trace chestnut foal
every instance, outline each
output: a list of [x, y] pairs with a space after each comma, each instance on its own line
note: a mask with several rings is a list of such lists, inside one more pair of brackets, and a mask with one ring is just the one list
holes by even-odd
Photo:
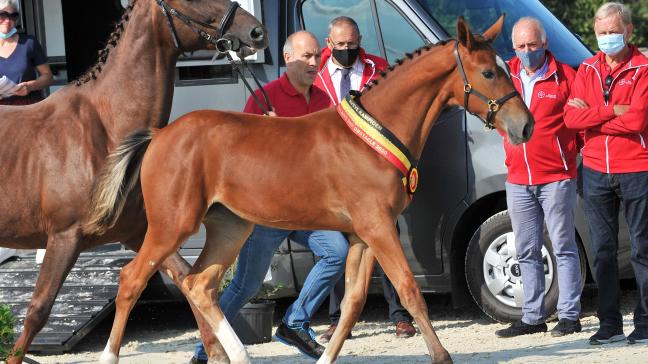
[[458, 20], [458, 39], [419, 49], [402, 60], [368, 90], [348, 97], [340, 106], [298, 118], [281, 118], [271, 121], [263, 116], [205, 110], [188, 113], [162, 131], [144, 130], [128, 138], [112, 157], [95, 190], [94, 213], [86, 228], [100, 231], [111, 226], [124, 203], [117, 191], [137, 184], [140, 179], [149, 224], [143, 245], [136, 258], [122, 269], [115, 319], [108, 343], [101, 357], [103, 363], [113, 363], [119, 352], [129, 312], [157, 267], [205, 222], [207, 238], [203, 251], [182, 284], [182, 291], [205, 317], [233, 363], [249, 363], [248, 354], [218, 307], [217, 291], [224, 272], [231, 265], [255, 223], [286, 229], [318, 229], [337, 230], [349, 233], [351, 245], [346, 268], [346, 289], [339, 326], [318, 363], [334, 363], [365, 302], [369, 279], [376, 258], [394, 285], [403, 304], [415, 319], [435, 363], [451, 363], [450, 356], [439, 340], [429, 320], [426, 305], [404, 255], [395, 226], [395, 219], [409, 203], [417, 183], [416, 164], [430, 130], [444, 107], [462, 106], [508, 135], [511, 142], [520, 143], [530, 139], [534, 122], [523, 101], [515, 91], [506, 71], [498, 65], [491, 41], [502, 31], [502, 17], [482, 35], [475, 36], [462, 18]]

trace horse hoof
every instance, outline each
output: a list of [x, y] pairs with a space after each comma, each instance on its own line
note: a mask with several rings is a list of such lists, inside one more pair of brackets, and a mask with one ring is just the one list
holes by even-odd
[[433, 364], [451, 364], [454, 362], [453, 361], [450, 356], [449, 353], [446, 352], [445, 354], [437, 356], [433, 359]]

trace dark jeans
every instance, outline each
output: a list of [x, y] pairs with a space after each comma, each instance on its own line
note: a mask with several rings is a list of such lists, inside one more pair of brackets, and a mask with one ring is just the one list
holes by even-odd
[[[389, 319], [395, 324], [402, 321], [412, 322], [412, 317], [400, 303], [400, 301], [394, 287], [382, 270], [379, 271], [382, 278], [384, 296], [389, 305]], [[329, 314], [331, 325], [337, 325], [339, 321], [341, 313], [340, 306], [345, 289], [345, 274], [341, 277], [331, 291], [329, 302]]]
[[598, 285], [599, 299], [598, 315], [601, 327], [622, 328], [623, 322], [619, 307], [619, 281], [617, 259], [619, 225], [618, 220], [619, 210], [623, 209], [629, 229], [631, 242], [631, 261], [638, 287], [639, 299], [634, 314], [634, 327], [648, 329], [648, 172], [613, 174], [600, 173], [583, 167], [583, 187], [586, 213], [588, 220], [594, 257], [594, 276]]

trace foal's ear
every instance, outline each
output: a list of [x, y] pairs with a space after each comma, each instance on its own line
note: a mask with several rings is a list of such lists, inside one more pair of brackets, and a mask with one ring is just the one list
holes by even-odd
[[457, 23], [457, 34], [459, 43], [470, 51], [473, 47], [475, 45], [476, 41], [472, 33], [468, 24], [464, 19], [463, 16], [459, 16]]
[[503, 27], [505, 15], [505, 13], [503, 13], [493, 25], [483, 33], [483, 37], [484, 37], [486, 41], [492, 43], [500, 33]]

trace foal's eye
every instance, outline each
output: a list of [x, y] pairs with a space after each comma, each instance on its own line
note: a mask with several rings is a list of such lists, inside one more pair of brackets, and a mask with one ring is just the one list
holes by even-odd
[[493, 79], [495, 77], [495, 73], [494, 72], [489, 70], [490, 71], [486, 71], [482, 72], [482, 75], [487, 79]]

